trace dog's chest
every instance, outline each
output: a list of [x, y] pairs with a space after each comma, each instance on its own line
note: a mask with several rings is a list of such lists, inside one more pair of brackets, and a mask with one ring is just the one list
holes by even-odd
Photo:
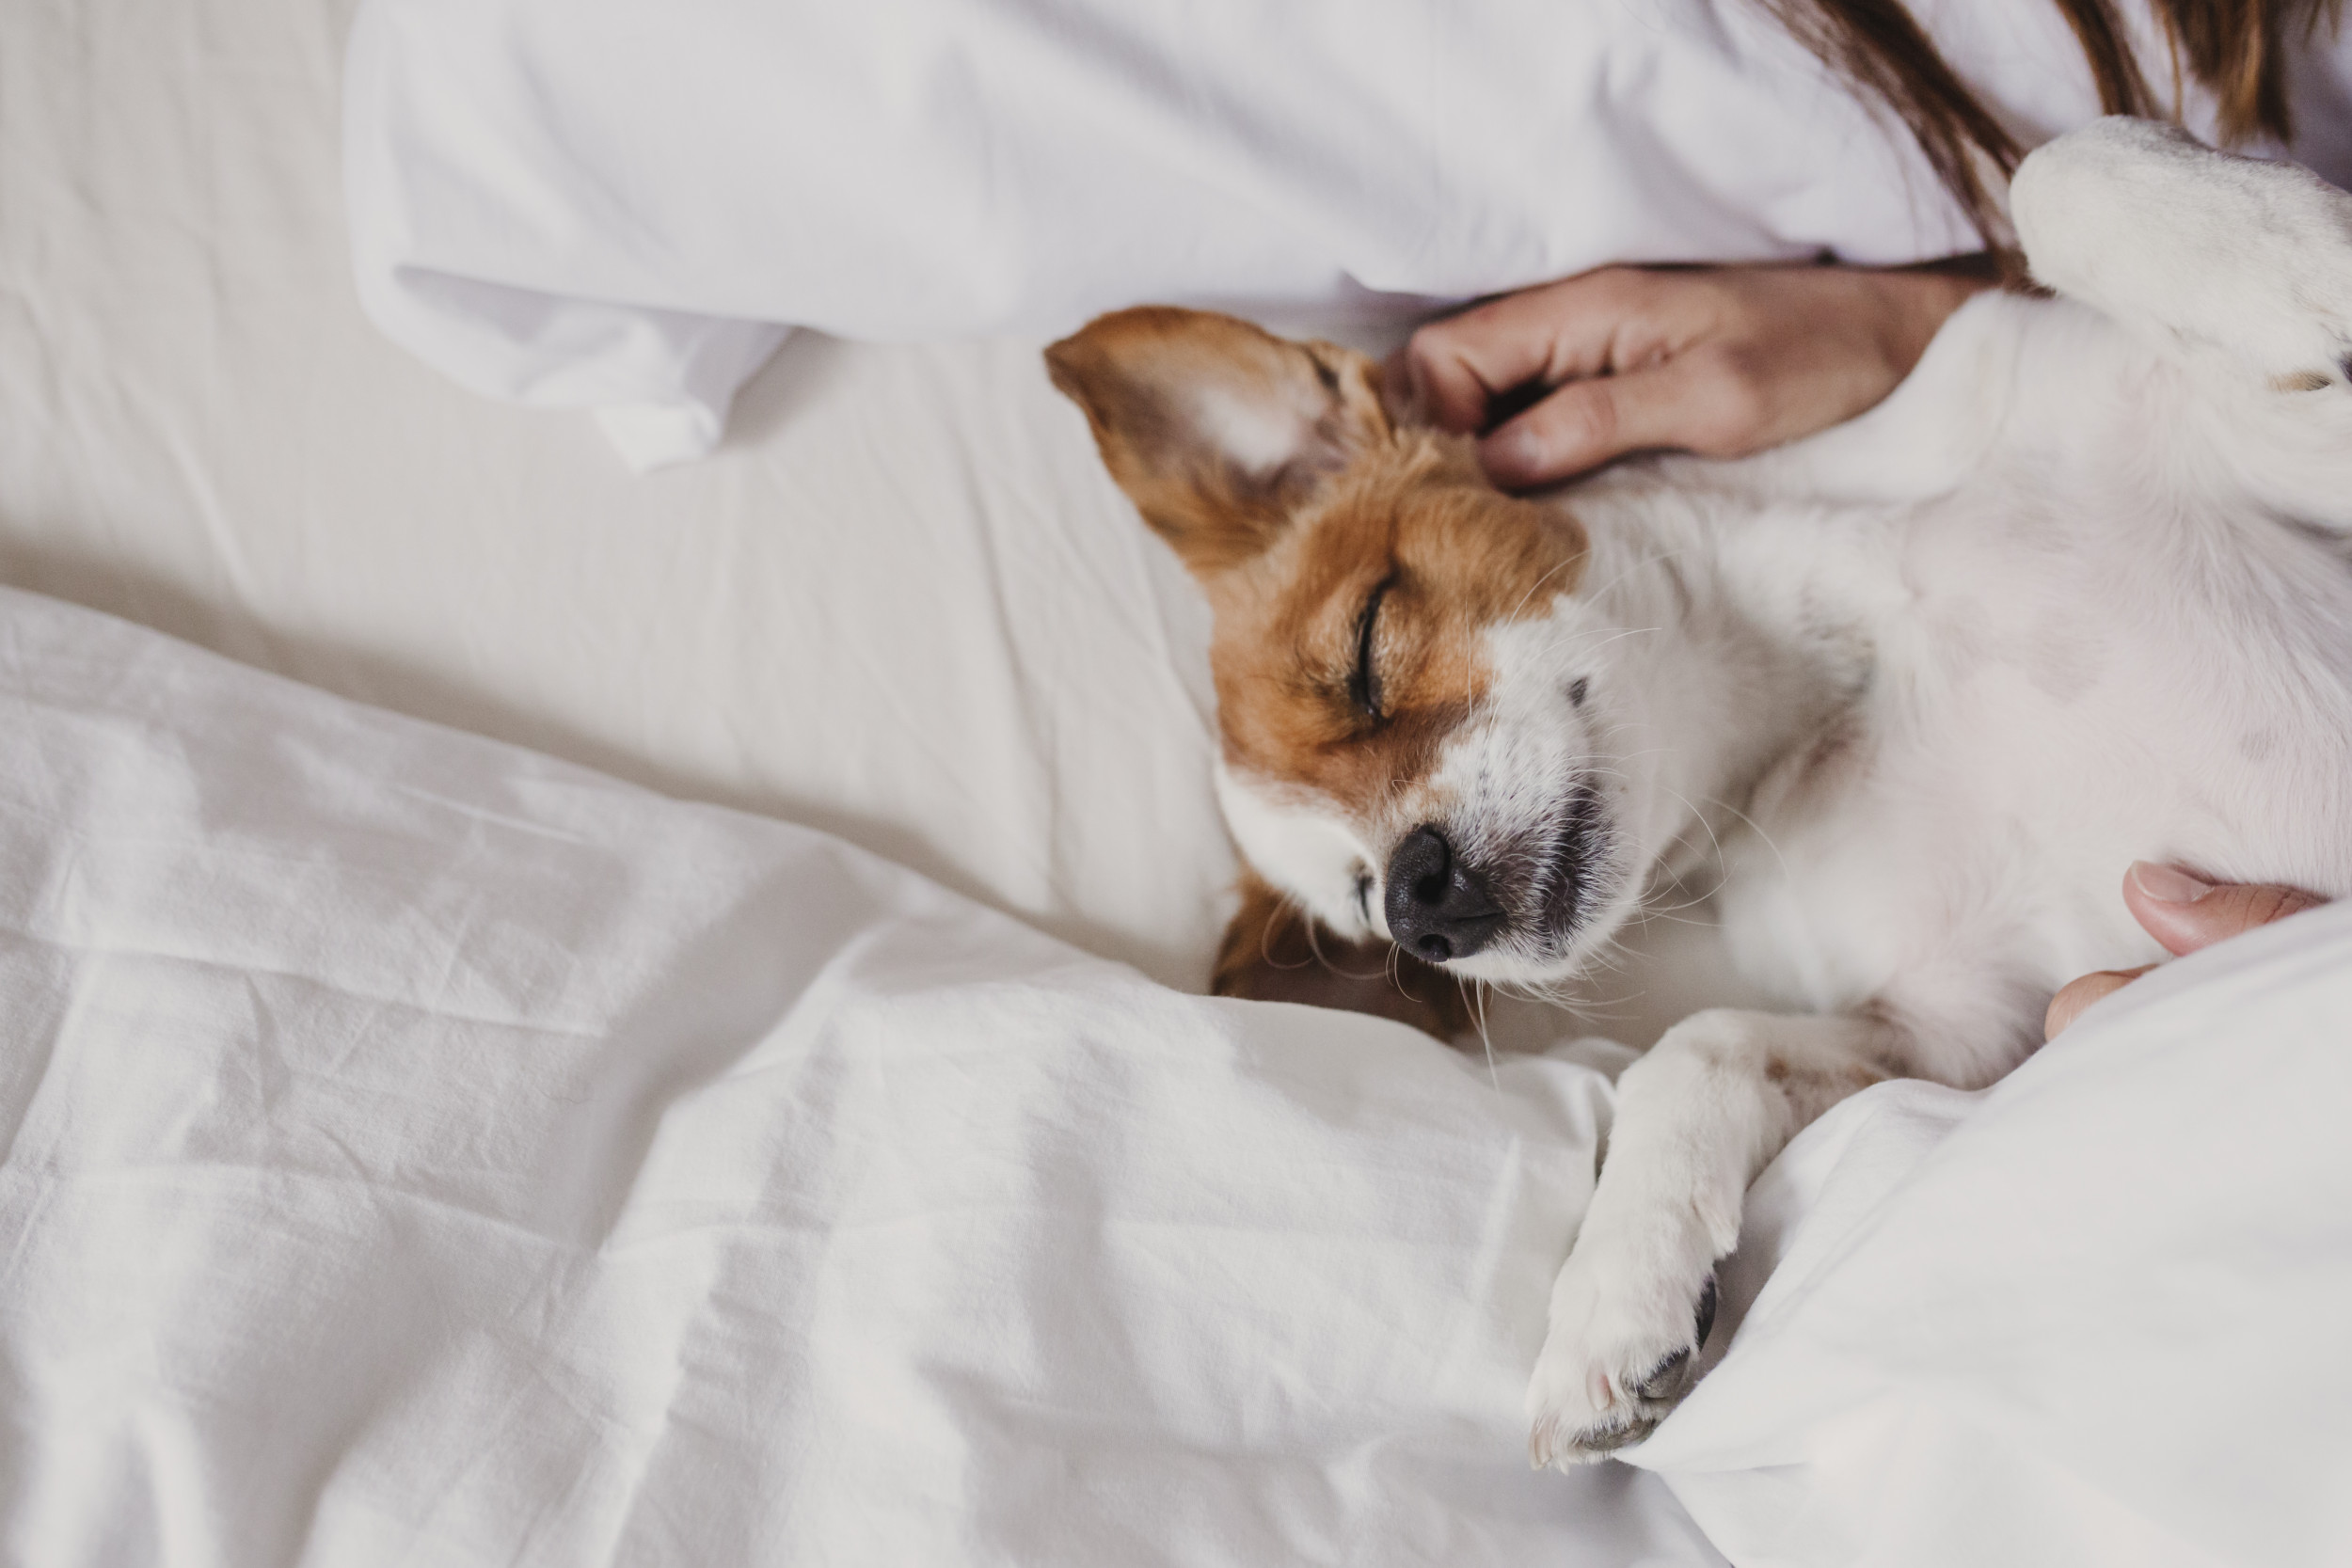
[[2143, 519], [2020, 506], [1996, 484], [1908, 521], [1875, 560], [1846, 565], [1840, 603], [1869, 649], [1867, 676], [1853, 699], [1796, 740], [1756, 782], [1730, 840], [1722, 906], [1727, 939], [1743, 971], [1796, 1005], [1838, 1009], [1908, 990], [1931, 1010], [1958, 1007], [1953, 998], [2014, 996], [2021, 1010], [2075, 974], [2161, 958], [2121, 902], [2121, 875], [2134, 859], [2169, 859], [2246, 879], [2352, 879], [2352, 744], [2327, 708], [2352, 671], [2352, 576], [2326, 562], [2277, 562], [2301, 588], [2281, 596], [2259, 549], [2233, 580], [2215, 580], [2220, 554]]

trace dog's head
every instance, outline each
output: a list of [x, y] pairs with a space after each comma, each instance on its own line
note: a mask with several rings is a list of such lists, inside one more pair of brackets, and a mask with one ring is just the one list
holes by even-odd
[[1104, 317], [1047, 352], [1053, 381], [1084, 408], [1111, 473], [1205, 589], [1215, 614], [1212, 658], [1223, 740], [1217, 784], [1230, 826], [1253, 867], [1343, 939], [1382, 937], [1466, 978], [1536, 984], [1562, 978], [1623, 919], [1637, 895], [1645, 847], [1629, 842], [1626, 773], [1605, 756], [1630, 682], [1613, 681], [1612, 628], [1577, 594], [1588, 553], [1584, 531], [1565, 510], [1504, 495], [1486, 480], [1468, 440], [1398, 423], [1383, 407], [1374, 363], [1328, 344], [1288, 342], [1228, 316], [1143, 308]]

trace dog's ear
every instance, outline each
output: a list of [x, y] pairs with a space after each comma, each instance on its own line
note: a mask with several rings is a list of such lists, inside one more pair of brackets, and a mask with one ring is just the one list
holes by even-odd
[[1138, 308], [1103, 317], [1045, 351], [1052, 381], [1084, 409], [1107, 467], [1152, 527], [1169, 542], [1195, 575], [1207, 578], [1256, 556], [1282, 531], [1293, 512], [1353, 457], [1390, 433], [1373, 361], [1331, 344], [1287, 341], [1231, 316], [1165, 308]]

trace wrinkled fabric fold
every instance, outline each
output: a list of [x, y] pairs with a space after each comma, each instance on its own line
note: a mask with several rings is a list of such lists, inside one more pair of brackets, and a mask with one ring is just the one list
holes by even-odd
[[2344, 1159], [2344, 1117], [2352, 1094], [2352, 904], [2313, 911], [2166, 968], [2102, 1004], [2006, 1080], [1977, 1095], [1899, 1081], [1865, 1091], [1807, 1132], [1756, 1185], [1725, 1295], [1747, 1310], [1727, 1353], [1634, 1461], [1663, 1475], [1735, 1562], [1765, 1564], [2331, 1564], [2352, 1560], [2352, 1352], [2338, 1326], [2352, 1291], [2352, 1162]]
[[[548, 0], [366, 0], [352, 36], [345, 96], [346, 195], [362, 299], [386, 332], [472, 388], [541, 405], [628, 409], [603, 421], [633, 466], [653, 466], [714, 444], [733, 392], [773, 342], [771, 323], [869, 340], [1064, 333], [1101, 310], [1147, 302], [1223, 308], [1288, 323], [1399, 322], [1435, 306], [1619, 262], [1783, 261], [1822, 255], [1883, 265], [1975, 250], [1981, 243], [1900, 125], [1825, 71], [1766, 11], [1747, 0], [1520, 0], [1461, 8], [1415, 0], [1297, 0], [1277, 8], [1025, 0], [874, 0], [857, 7], [683, 0], [660, 8]], [[1912, 8], [1958, 73], [2027, 148], [2101, 111], [2079, 46], [2049, 0], [1918, 0]], [[2352, 48], [2303, 45], [2291, 79], [2306, 133], [2296, 150], [2340, 182], [2352, 173], [2335, 110], [2352, 82]], [[2210, 135], [2213, 110], [2137, 3], [2121, 19], [2187, 124]]]
[[1067, 331], [1099, 310], [1148, 300], [1285, 315], [1387, 317], [1613, 261], [1793, 258], [1831, 249], [1865, 261], [1908, 261], [1973, 247], [1923, 163], [1756, 10], [1698, 0], [1630, 8], [1591, 1], [1447, 9], [1414, 0], [1322, 0], [1275, 8], [907, 0], [850, 7], [695, 0], [660, 8], [501, 0], [373, 0], [354, 26], [345, 89], [346, 191], [361, 297], [381, 328], [471, 388], [549, 406], [672, 410], [670, 441], [631, 447], [640, 462], [715, 440], [729, 400], [778, 323], [879, 340]]
[[1481, 1067], [1399, 1025], [1171, 992], [818, 832], [663, 797], [499, 744], [346, 704], [82, 610], [0, 592], [0, 1557], [58, 1568], [104, 1563], [1220, 1563], [1237, 1560], [1721, 1562], [1654, 1479], [1528, 1474], [1518, 1407], [1549, 1275], [1591, 1186], [1609, 1080], [1563, 1057]]

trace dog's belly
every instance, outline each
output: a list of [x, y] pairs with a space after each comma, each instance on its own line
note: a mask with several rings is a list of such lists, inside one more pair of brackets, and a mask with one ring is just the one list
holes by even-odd
[[2244, 550], [2188, 536], [2186, 524], [2088, 515], [1990, 519], [1957, 503], [1915, 523], [1919, 542], [1893, 559], [1912, 591], [1874, 630], [1879, 660], [1869, 690], [1836, 724], [1786, 759], [1759, 784], [1747, 811], [1755, 826], [1731, 851], [1721, 903], [1728, 946], [1746, 975], [1798, 1006], [1837, 1011], [1874, 1002], [1903, 1016], [1929, 1053], [1921, 1068], [1956, 1083], [1990, 1082], [2037, 1042], [2048, 996], [2075, 974], [2155, 961], [2165, 956], [2125, 910], [2120, 883], [2133, 860], [2172, 861], [2222, 879], [2288, 883], [2333, 897], [2352, 895], [2352, 573], [2328, 546], [2268, 522], [2224, 523], [2248, 533]]

